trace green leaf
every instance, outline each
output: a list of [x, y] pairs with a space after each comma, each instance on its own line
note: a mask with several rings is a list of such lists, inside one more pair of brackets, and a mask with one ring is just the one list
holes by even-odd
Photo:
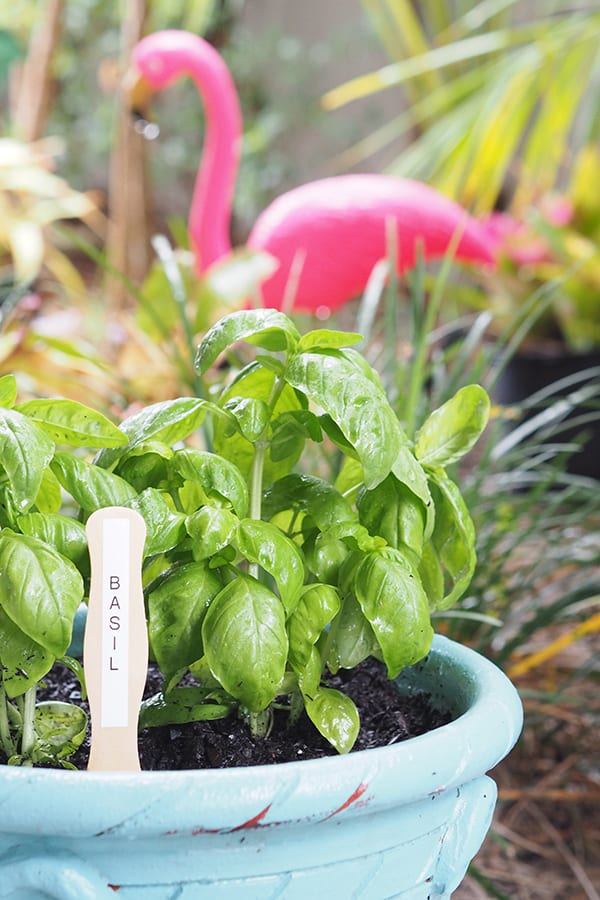
[[8, 408], [12, 408], [16, 402], [17, 394], [17, 385], [15, 377], [11, 374], [8, 374], [0, 377], [0, 407]]
[[198, 347], [195, 364], [201, 374], [205, 374], [222, 352], [237, 341], [245, 340], [271, 351], [293, 350], [301, 337], [292, 321], [284, 314], [272, 309], [257, 309], [236, 311], [226, 316], [208, 331]]
[[318, 350], [337, 349], [350, 346], [359, 342], [363, 339], [362, 335], [352, 332], [345, 332], [333, 330], [322, 329], [318, 329], [309, 332], [302, 336], [297, 349], [301, 352], [305, 352], [313, 350]]
[[300, 599], [288, 622], [288, 630], [290, 654], [290, 662], [295, 669], [300, 671], [309, 664], [311, 652], [326, 626], [330, 623], [340, 608], [340, 599], [337, 591], [333, 586], [322, 584], [315, 584], [306, 586]]
[[128, 505], [128, 501], [137, 497], [137, 493], [133, 487], [120, 477], [97, 466], [67, 453], [56, 453], [51, 464], [52, 470], [63, 487], [72, 496], [85, 512], [90, 513], [97, 509], [109, 506]]
[[307, 437], [315, 442], [322, 442], [322, 430], [317, 416], [309, 410], [300, 409], [281, 413], [272, 423], [272, 433], [269, 450], [270, 458], [274, 463], [291, 458], [299, 459]]
[[250, 519], [244, 519], [239, 525], [235, 542], [239, 551], [249, 562], [257, 564], [274, 578], [283, 605], [288, 616], [292, 613], [298, 603], [300, 591], [304, 581], [304, 566], [302, 556], [295, 543], [286, 536], [277, 526], [267, 522]]
[[173, 509], [171, 496], [153, 488], [148, 488], [125, 504], [130, 508], [137, 510], [145, 520], [147, 531], [144, 552], [144, 556], [152, 556], [166, 552], [176, 547], [186, 535], [185, 520], [185, 515]]
[[336, 585], [340, 567], [349, 552], [348, 546], [341, 539], [334, 537], [328, 532], [320, 532], [316, 529], [305, 540], [302, 548], [307, 568], [321, 584]]
[[11, 494], [18, 513], [25, 513], [34, 503], [41, 485], [44, 471], [52, 458], [54, 451], [54, 444], [41, 428], [17, 411], [0, 408], [0, 464], [6, 472], [10, 484]]
[[361, 662], [371, 656], [380, 657], [380, 650], [373, 629], [367, 619], [353, 594], [347, 594], [343, 600], [341, 609], [333, 631], [333, 637], [326, 660], [328, 668], [335, 673], [341, 668], [353, 669]]
[[442, 569], [446, 572], [446, 585], [444, 597], [435, 602], [435, 609], [447, 609], [460, 598], [469, 585], [476, 565], [475, 538], [475, 529], [465, 502], [457, 485], [447, 477], [443, 470], [435, 470], [430, 475], [431, 488], [435, 507], [435, 525], [431, 538], [431, 546]]
[[[230, 401], [245, 398], [268, 400], [271, 395], [276, 375], [271, 371], [257, 364], [253, 364], [244, 369], [220, 399], [220, 404], [227, 406]], [[238, 431], [232, 433], [224, 420], [215, 419], [213, 441], [215, 451], [234, 463], [246, 478], [251, 472], [255, 451], [254, 445]], [[273, 460], [268, 453], [265, 463], [263, 478], [264, 484], [268, 484], [289, 472], [297, 462], [302, 448], [296, 444], [291, 447], [290, 456]], [[294, 390], [286, 384], [279, 397], [272, 412], [273, 422], [284, 412], [302, 410], [302, 404]], [[270, 442], [271, 434], [267, 438]]]
[[0, 657], [1, 681], [8, 697], [12, 698], [21, 695], [36, 684], [50, 671], [55, 661], [55, 656], [23, 632], [12, 620], [0, 605]]
[[371, 534], [379, 535], [384, 538], [390, 546], [398, 549], [403, 546], [408, 547], [419, 557], [422, 553], [427, 515], [423, 504], [415, 494], [391, 474], [373, 490], [365, 491], [359, 496], [357, 506], [361, 523], [366, 527]]
[[53, 759], [66, 759], [75, 752], [83, 742], [86, 735], [88, 719], [86, 712], [79, 705], [57, 701], [47, 701], [36, 704], [34, 725], [38, 740], [42, 745], [44, 752], [50, 754]]
[[309, 717], [317, 729], [335, 748], [340, 753], [345, 753], [350, 751], [356, 740], [360, 726], [359, 714], [354, 703], [351, 698], [337, 690], [330, 688], [320, 687], [313, 698], [304, 695], [305, 708]]
[[100, 448], [105, 447], [118, 447], [128, 443], [127, 436], [102, 414], [76, 401], [67, 399], [35, 399], [19, 404], [17, 410], [36, 422], [53, 440], [60, 444], [66, 444], [78, 447]]
[[57, 657], [63, 656], [70, 644], [75, 613], [83, 598], [83, 583], [80, 573], [72, 563], [38, 538], [17, 534], [6, 528], [0, 534], [0, 605], [16, 625], [33, 640]]
[[382, 652], [390, 678], [396, 677], [403, 668], [421, 660], [429, 650], [433, 636], [433, 632], [429, 618], [429, 604], [417, 571], [400, 552], [390, 547], [367, 554], [356, 570], [354, 577], [354, 592], [363, 612], [372, 628]]
[[17, 522], [19, 528], [24, 534], [38, 538], [57, 550], [60, 554], [70, 560], [81, 569], [81, 565], [88, 562], [88, 547], [86, 534], [84, 526], [74, 518], [56, 513], [43, 514], [38, 512], [32, 512], [20, 517]]
[[216, 496], [225, 500], [230, 504], [238, 517], [243, 518], [247, 513], [249, 501], [247, 485], [243, 476], [237, 467], [226, 459], [221, 458], [218, 454], [187, 448], [175, 452], [171, 462], [171, 468], [185, 480], [200, 483], [207, 497]]
[[278, 480], [266, 494], [263, 506], [264, 513], [269, 519], [284, 510], [291, 510], [297, 513], [305, 513], [320, 531], [326, 531], [338, 523], [358, 521], [356, 515], [347, 501], [325, 480], [312, 476], [296, 474], [294, 473]]
[[35, 505], [40, 513], [58, 513], [62, 506], [62, 496], [60, 484], [49, 466], [44, 470], [38, 494], [35, 501]]
[[258, 712], [266, 708], [277, 695], [284, 678], [288, 647], [283, 606], [278, 597], [264, 585], [248, 575], [240, 573], [235, 580], [226, 586], [211, 604], [205, 617], [202, 630], [205, 653], [212, 673], [229, 693], [252, 712]]
[[207, 691], [203, 688], [181, 688], [170, 691], [166, 696], [161, 692], [143, 701], [141, 706], [139, 727], [142, 729], [173, 724], [185, 724], [197, 721], [211, 721], [228, 716], [234, 707], [233, 703], [214, 702], [206, 697]]
[[240, 521], [230, 510], [218, 507], [204, 506], [186, 518], [186, 529], [192, 540], [192, 552], [195, 560], [204, 560], [213, 556], [231, 543]]
[[149, 441], [135, 447], [126, 453], [119, 461], [114, 471], [132, 485], [137, 491], [141, 492], [147, 488], [160, 486], [162, 482], [166, 483], [168, 474], [167, 461], [173, 457], [173, 450], [166, 445], [159, 442]]
[[[129, 440], [128, 450], [150, 440], [161, 442], [170, 446], [184, 439], [196, 431], [204, 419], [208, 408], [212, 409], [214, 404], [200, 398], [178, 398], [178, 399], [151, 404], [122, 422], [119, 428]], [[123, 449], [105, 449], [96, 456], [96, 464], [109, 469], [123, 454]]]
[[362, 464], [367, 487], [374, 487], [388, 475], [398, 455], [402, 443], [400, 426], [382, 390], [353, 363], [342, 354], [331, 351], [327, 353], [303, 353], [295, 357], [288, 368], [286, 378], [291, 385], [302, 392], [329, 415], [355, 450]]
[[262, 435], [269, 423], [270, 417], [270, 410], [268, 404], [263, 400], [244, 397], [231, 399], [224, 407], [229, 412], [233, 415], [237, 422], [241, 434], [249, 441], [253, 443]]
[[172, 570], [148, 596], [149, 622], [149, 636], [152, 650], [163, 673], [168, 677], [182, 667], [187, 666], [202, 656], [202, 622], [212, 601], [222, 588], [222, 580], [205, 562], [190, 562]]
[[487, 424], [490, 408], [490, 401], [487, 393], [480, 385], [472, 384], [462, 388], [449, 400], [431, 414], [416, 435], [415, 454], [423, 465], [435, 467], [444, 467], [456, 462], [473, 447]]

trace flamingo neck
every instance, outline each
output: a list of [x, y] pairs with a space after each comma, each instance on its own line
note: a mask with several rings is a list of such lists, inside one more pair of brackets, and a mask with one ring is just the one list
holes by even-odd
[[190, 239], [194, 254], [196, 271], [200, 276], [212, 263], [231, 252], [230, 228], [233, 193], [239, 160], [242, 126], [242, 118], [236, 90], [231, 74], [221, 57], [211, 45], [198, 38], [198, 43], [182, 55], [185, 66], [180, 74], [188, 74], [196, 84], [203, 102], [206, 124], [206, 134], [202, 156], [195, 182], [188, 223]]

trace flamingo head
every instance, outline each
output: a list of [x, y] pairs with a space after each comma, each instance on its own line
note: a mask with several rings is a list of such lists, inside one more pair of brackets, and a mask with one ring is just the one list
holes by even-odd
[[156, 32], [145, 37], [134, 48], [131, 66], [126, 76], [125, 85], [130, 105], [136, 109], [145, 109], [151, 95], [166, 88], [178, 79], [186, 75], [202, 79], [202, 70], [214, 65], [217, 54], [213, 47], [200, 37], [189, 32], [174, 29]]

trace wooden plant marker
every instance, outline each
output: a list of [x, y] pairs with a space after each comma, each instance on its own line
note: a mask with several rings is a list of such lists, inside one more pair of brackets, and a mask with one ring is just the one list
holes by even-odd
[[91, 582], [88, 612], [84, 640], [84, 665], [91, 715], [91, 747], [88, 770], [140, 771], [137, 739], [139, 711], [147, 674], [148, 643], [141, 578], [141, 568], [146, 529], [142, 516], [133, 510], [122, 507], [107, 507], [96, 511], [89, 518], [86, 526], [91, 563]]

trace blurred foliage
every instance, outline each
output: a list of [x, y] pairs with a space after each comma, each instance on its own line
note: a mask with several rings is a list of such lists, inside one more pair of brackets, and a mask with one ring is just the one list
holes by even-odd
[[[232, 72], [239, 93], [245, 125], [241, 162], [235, 197], [234, 244], [243, 241], [259, 211], [281, 190], [281, 185], [297, 182], [296, 162], [287, 148], [309, 128], [315, 137], [307, 147], [306, 169], [317, 168], [323, 159], [323, 135], [350, 140], [358, 134], [358, 125], [350, 120], [345, 135], [339, 123], [322, 114], [314, 84], [315, 71], [347, 52], [348, 33], [333, 34], [307, 47], [299, 37], [284, 34], [270, 26], [258, 33], [249, 29], [243, 14], [249, 0], [158, 0], [149, 4], [147, 33], [164, 28], [183, 28], [202, 34], [219, 49]], [[124, 4], [107, 4], [99, 0], [68, 0], [65, 9], [62, 40], [53, 65], [58, 89], [47, 127], [48, 134], [67, 135], [63, 170], [70, 183], [82, 189], [106, 189], [115, 115], [115, 94], [119, 77], [119, 29]], [[191, 184], [197, 169], [203, 140], [204, 116], [194, 84], [183, 82], [154, 101], [154, 117], [161, 130], [149, 156], [157, 209], [167, 209], [170, 216], [186, 217]], [[23, 0], [0, 12], [0, 28], [6, 29], [24, 51], [39, 5], [35, 0]], [[8, 96], [0, 84], [0, 122], [9, 130]], [[93, 108], [93, 128], [89, 119]]]
[[572, 166], [570, 182], [564, 193], [544, 194], [538, 196], [533, 204], [514, 205], [511, 213], [493, 213], [486, 221], [498, 243], [499, 268], [487, 277], [487, 293], [474, 293], [463, 299], [480, 308], [490, 308], [499, 322], [507, 323], [533, 292], [546, 292], [548, 301], [526, 336], [525, 341], [530, 347], [537, 346], [558, 354], [566, 348], [573, 353], [591, 352], [600, 347], [600, 195], [591, 187], [600, 183], [600, 152], [596, 145], [587, 145], [579, 152]]
[[71, 188], [66, 181], [53, 173], [54, 160], [59, 150], [58, 142], [48, 140], [34, 144], [27, 144], [7, 139], [0, 139], [0, 277], [12, 278], [15, 283], [25, 285], [32, 283], [41, 271], [43, 265], [61, 281], [66, 290], [72, 289], [81, 293], [84, 289], [83, 281], [66, 255], [58, 249], [51, 233], [53, 222], [67, 218], [82, 218], [93, 212], [94, 206], [89, 198]]
[[407, 108], [347, 151], [338, 162], [346, 166], [363, 163], [380, 147], [392, 145], [398, 150], [390, 171], [426, 180], [476, 211], [486, 211], [514, 195], [520, 203], [532, 198], [522, 196], [532, 188], [546, 192], [556, 186], [569, 168], [572, 150], [598, 138], [600, 115], [598, 84], [600, 77], [600, 13], [596, 2], [573, 3], [556, 0], [532, 0], [526, 4], [515, 0], [460, 0], [442, 4], [435, 0], [361, 0], [375, 30], [392, 61], [389, 65], [349, 81], [328, 93], [323, 100], [328, 110], [394, 86], [401, 89]]

